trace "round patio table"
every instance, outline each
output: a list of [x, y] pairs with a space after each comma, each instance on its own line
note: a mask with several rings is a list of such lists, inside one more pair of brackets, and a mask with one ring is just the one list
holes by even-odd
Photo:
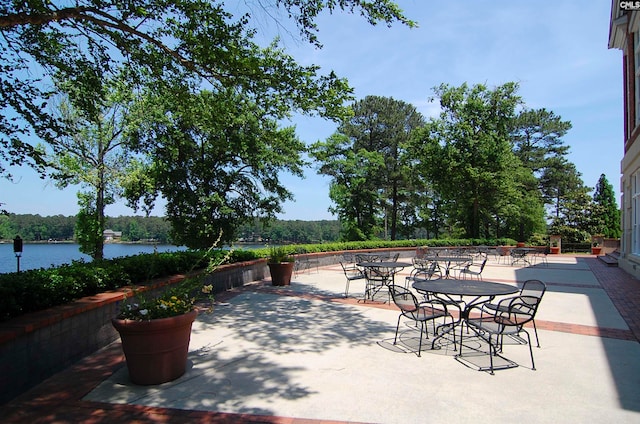
[[[450, 280], [439, 279], [435, 280], [423, 280], [414, 282], [413, 288], [419, 292], [432, 294], [447, 304], [456, 306], [460, 311], [460, 318], [452, 324], [448, 324], [448, 329], [435, 337], [432, 343], [432, 349], [437, 340], [452, 331], [465, 320], [467, 319], [472, 308], [492, 300], [497, 296], [504, 295], [513, 294], [519, 291], [518, 287], [507, 284], [495, 282], [478, 280]], [[458, 296], [457, 300], [454, 296]]]
[[450, 272], [452, 264], [459, 264], [472, 261], [472, 258], [468, 256], [433, 256], [428, 259], [438, 263], [438, 265], [441, 265], [445, 272], [443, 277], [444, 279], [455, 278], [455, 276], [451, 276]]
[[367, 287], [365, 290], [365, 300], [367, 297], [373, 300], [373, 296], [383, 287], [388, 287], [390, 278], [391, 284], [395, 284], [395, 274], [406, 267], [412, 266], [412, 263], [393, 261], [379, 261], [374, 262], [359, 262], [355, 264], [359, 267], [374, 269], [374, 273], [378, 278], [376, 280], [382, 284], [376, 285], [369, 277], [369, 272], [364, 273], [367, 279]]

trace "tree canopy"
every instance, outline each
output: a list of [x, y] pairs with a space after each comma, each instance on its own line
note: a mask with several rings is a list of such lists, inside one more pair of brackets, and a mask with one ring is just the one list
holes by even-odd
[[[303, 145], [295, 136], [293, 128], [279, 128], [279, 122], [297, 112], [338, 120], [349, 114], [344, 104], [353, 95], [347, 81], [330, 71], [323, 74], [317, 66], [301, 66], [275, 42], [263, 47], [256, 42], [251, 12], [238, 16], [226, 11], [223, 2], [198, 0], [136, 0], [126, 1], [80, 0], [76, 2], [30, 0], [25, 2], [4, 2], [0, 7], [0, 28], [3, 33], [0, 75], [0, 174], [6, 174], [6, 165], [27, 163], [47, 173], [46, 149], [36, 148], [36, 140], [43, 140], [54, 153], [70, 149], [58, 140], [74, 137], [77, 129], [67, 120], [61, 119], [48, 111], [48, 103], [58, 88], [54, 82], [65, 81], [70, 106], [94, 122], [98, 121], [110, 94], [106, 82], [117, 74], [136, 97], [138, 120], [131, 120], [121, 135], [129, 142], [128, 148], [141, 154], [140, 162], [131, 172], [125, 184], [131, 204], [137, 206], [140, 199], [149, 208], [157, 194], [167, 198], [167, 215], [172, 222], [176, 241], [195, 248], [215, 240], [221, 228], [225, 234], [222, 241], [232, 240], [236, 227], [256, 213], [271, 218], [291, 195], [277, 178], [282, 169], [301, 176]], [[320, 48], [315, 20], [322, 11], [359, 13], [372, 24], [397, 22], [413, 26], [394, 2], [387, 0], [345, 0], [322, 2], [310, 0], [264, 0], [257, 3], [267, 15], [269, 6], [283, 9], [295, 23], [302, 38]], [[93, 205], [83, 196], [85, 217], [100, 216], [100, 205]], [[85, 229], [99, 234], [100, 224], [86, 221]]]
[[[241, 91], [265, 108], [281, 116], [294, 109], [330, 117], [340, 116], [342, 103], [351, 93], [345, 81], [332, 73], [321, 75], [317, 66], [301, 66], [274, 45], [262, 48], [252, 41], [255, 31], [250, 25], [250, 14], [237, 17], [226, 11], [222, 2], [199, 0], [130, 0], [80, 0], [76, 2], [30, 0], [2, 2], [0, 6], [0, 28], [2, 35], [0, 56], [0, 174], [6, 174], [6, 165], [28, 163], [45, 173], [46, 163], [43, 153], [36, 150], [34, 140], [39, 138], [55, 146], [58, 138], [71, 130], [48, 110], [48, 101], [56, 91], [51, 81], [53, 77], [73, 83], [81, 95], [73, 97], [74, 105], [90, 112], [93, 106], [87, 99], [104, 97], [101, 80], [126, 66], [132, 84], [146, 84], [153, 87], [156, 83], [172, 80], [193, 88], [207, 86], [213, 90], [225, 87]], [[383, 22], [389, 25], [395, 22], [412, 25], [395, 3], [388, 0], [345, 0], [322, 2], [307, 0], [275, 0], [275, 7], [281, 7], [295, 21], [302, 37], [319, 46], [315, 19], [323, 10], [359, 13], [373, 24]]]
[[[318, 142], [311, 147], [312, 154], [319, 162], [319, 172], [333, 178], [330, 188], [330, 197], [336, 205], [333, 210], [338, 214], [343, 226], [343, 234], [346, 239], [369, 239], [383, 227], [389, 228], [389, 238], [395, 240], [403, 221], [402, 216], [403, 208], [411, 194], [409, 160], [407, 156], [407, 150], [412, 131], [424, 125], [424, 119], [414, 106], [399, 100], [377, 96], [367, 96], [352, 105], [353, 115], [341, 123], [335, 134], [325, 142]], [[404, 231], [405, 237], [411, 233]]]
[[425, 121], [412, 105], [389, 98], [369, 96], [353, 104], [353, 116], [343, 121], [336, 132], [328, 140], [312, 145], [313, 156], [319, 163], [319, 172], [331, 177], [330, 196], [343, 226], [343, 237], [349, 240], [387, 237], [386, 228], [391, 228], [390, 239], [398, 235], [405, 237], [433, 237], [446, 236], [489, 239], [507, 237], [524, 241], [546, 232], [545, 205], [551, 205], [558, 216], [565, 218], [576, 215], [561, 205], [568, 205], [585, 193], [579, 174], [575, 174], [575, 184], [563, 184], [561, 169], [569, 169], [566, 157], [568, 150], [562, 139], [572, 125], [546, 109], [528, 110], [518, 94], [518, 84], [512, 82], [491, 88], [481, 84], [454, 87], [446, 83], [434, 88], [434, 99], [439, 100], [440, 114]]

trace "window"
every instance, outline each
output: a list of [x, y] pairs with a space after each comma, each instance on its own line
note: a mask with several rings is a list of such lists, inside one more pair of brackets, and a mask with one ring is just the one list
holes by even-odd
[[634, 64], [635, 86], [635, 123], [634, 127], [640, 126], [640, 32], [633, 32], [634, 46]]
[[632, 207], [631, 216], [632, 237], [631, 244], [631, 253], [636, 254], [640, 254], [640, 169], [631, 176], [631, 188], [632, 194], [631, 209]]

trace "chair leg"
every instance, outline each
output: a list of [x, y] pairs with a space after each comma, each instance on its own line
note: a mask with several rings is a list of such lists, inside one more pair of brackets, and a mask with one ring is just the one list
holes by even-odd
[[349, 289], [350, 281], [351, 280], [347, 279], [345, 293], [344, 297], [346, 298], [348, 297], [348, 293]]
[[489, 346], [490, 366], [490, 374], [494, 376], [493, 359], [494, 355], [497, 355], [496, 347], [492, 342], [492, 336], [490, 335], [488, 340]]
[[396, 331], [394, 341], [394, 343], [392, 344], [396, 345], [397, 339], [399, 328], [400, 321], [402, 317], [402, 315], [399, 315], [397, 323]]
[[528, 340], [528, 344], [530, 352], [532, 366], [532, 370], [536, 370], [534, 361], [533, 352], [531, 345], [531, 339], [529, 334], [525, 329], [525, 333], [527, 336]]
[[540, 348], [540, 344], [539, 342], [537, 330], [535, 322], [535, 318], [533, 321], [532, 319], [534, 329], [535, 337], [536, 337], [537, 347]]
[[423, 333], [426, 331], [425, 322], [423, 321], [421, 321], [420, 338], [419, 344], [418, 357], [421, 357], [421, 349], [423, 337]]

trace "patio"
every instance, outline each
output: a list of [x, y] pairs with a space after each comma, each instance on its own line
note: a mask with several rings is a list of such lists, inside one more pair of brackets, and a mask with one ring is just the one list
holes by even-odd
[[[339, 264], [294, 275], [291, 287], [274, 287], [266, 280], [218, 296], [219, 303], [212, 314], [201, 314], [193, 325], [188, 372], [174, 382], [152, 387], [133, 386], [129, 381], [118, 341], [0, 408], [4, 422], [188, 422], [342, 422], [387, 423], [454, 421], [465, 423], [486, 419], [512, 422], [517, 415], [524, 422], [597, 422], [638, 423], [640, 419], [640, 283], [617, 268], [609, 268], [591, 256], [549, 255], [549, 265], [521, 266], [504, 265], [490, 258], [483, 273], [484, 280], [515, 284], [534, 277], [548, 284], [536, 319], [541, 346], [533, 350], [537, 371], [531, 371], [527, 346], [506, 346], [503, 354], [521, 366], [498, 371], [493, 375], [470, 368], [455, 360], [452, 347], [433, 350], [423, 347], [421, 358], [416, 355], [418, 333], [411, 326], [401, 325], [401, 341], [394, 347], [393, 342], [398, 311], [392, 305], [356, 302], [364, 293], [364, 280], [351, 283], [349, 299], [343, 299], [345, 277]], [[403, 281], [411, 268], [398, 273], [397, 282]]]

